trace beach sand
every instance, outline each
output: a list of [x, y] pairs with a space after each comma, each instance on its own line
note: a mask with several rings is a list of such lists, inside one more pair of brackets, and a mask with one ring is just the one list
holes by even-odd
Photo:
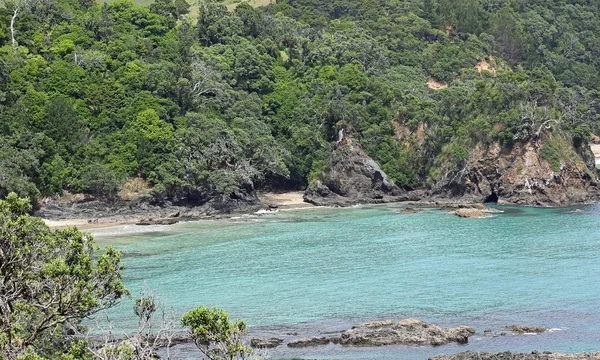
[[314, 205], [303, 201], [304, 192], [300, 191], [292, 191], [290, 192], [270, 192], [258, 193], [258, 196], [261, 202], [265, 204], [271, 204], [276, 205], [279, 209], [301, 208], [314, 207]]

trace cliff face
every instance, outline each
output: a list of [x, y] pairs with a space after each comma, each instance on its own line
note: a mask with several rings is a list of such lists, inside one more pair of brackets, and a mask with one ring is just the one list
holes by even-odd
[[406, 200], [405, 193], [391, 181], [375, 161], [365, 154], [360, 144], [348, 136], [344, 136], [336, 145], [335, 150], [330, 161], [325, 167], [318, 180], [310, 184], [304, 195], [305, 201], [318, 205], [327, 206], [345, 206], [360, 203], [379, 203]]
[[597, 185], [598, 181], [591, 151], [588, 147], [583, 147], [577, 151], [570, 142], [559, 138], [550, 138], [538, 143], [530, 142], [522, 142], [503, 148], [498, 142], [488, 145], [478, 144], [471, 150], [463, 168], [450, 174], [435, 184], [431, 192], [432, 196], [456, 197], [475, 202], [494, 201], [505, 203], [528, 205], [556, 206], [591, 201], [600, 198], [600, 193]]

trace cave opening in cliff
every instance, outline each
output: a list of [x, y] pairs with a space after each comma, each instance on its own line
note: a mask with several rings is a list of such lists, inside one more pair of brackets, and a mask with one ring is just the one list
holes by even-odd
[[486, 198], [484, 202], [487, 203], [497, 203], [498, 201], [498, 197], [496, 193], [494, 192]]

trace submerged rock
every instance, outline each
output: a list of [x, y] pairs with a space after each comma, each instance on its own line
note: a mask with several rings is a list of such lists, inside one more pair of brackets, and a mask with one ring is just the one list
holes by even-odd
[[530, 326], [516, 325], [509, 325], [511, 326], [507, 326], [507, 328], [516, 333], [542, 333], [547, 331], [550, 329], [543, 327]]
[[251, 347], [256, 348], [274, 348], [282, 344], [283, 343], [283, 339], [277, 338], [252, 338], [251, 341]]
[[322, 206], [345, 206], [360, 203], [380, 203], [405, 200], [407, 199], [406, 193], [388, 179], [386, 174], [372, 158], [365, 154], [361, 146], [349, 136], [342, 135], [329, 162], [324, 168], [318, 179], [309, 186], [304, 195], [304, 201]]
[[407, 207], [407, 208], [400, 210], [397, 211], [398, 214], [417, 214], [425, 212], [423, 211], [425, 210]]
[[356, 328], [342, 332], [340, 343], [344, 345], [373, 346], [378, 346], [402, 344], [429, 345], [441, 345], [453, 342], [462, 343], [467, 343], [469, 337], [475, 333], [474, 329], [469, 327], [463, 326], [455, 328], [442, 328], [436, 325], [413, 319], [405, 319], [390, 327], [382, 326], [375, 328]]
[[496, 353], [484, 353], [467, 351], [452, 355], [440, 355], [429, 358], [429, 360], [600, 360], [600, 352], [592, 353], [566, 354], [546, 352], [542, 353], [535, 351], [529, 354], [527, 353], [514, 353], [510, 352]]

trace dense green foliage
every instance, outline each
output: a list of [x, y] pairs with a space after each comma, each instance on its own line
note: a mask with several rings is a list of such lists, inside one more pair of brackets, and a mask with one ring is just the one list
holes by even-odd
[[[256, 9], [242, 3], [233, 11], [212, 0], [200, 1], [197, 19], [185, 14], [189, 10], [184, 0], [159, 0], [145, 8], [124, 0], [101, 4], [88, 0], [8, 0], [0, 10], [0, 197], [12, 191], [35, 198], [68, 190], [113, 197], [126, 178], [141, 176], [153, 185], [156, 196], [176, 200], [188, 198], [200, 203], [219, 196], [226, 200], [240, 189], [258, 187], [302, 188], [329, 157], [339, 127], [347, 128], [395, 182], [406, 187], [423, 186], [465, 159], [475, 142], [498, 142], [505, 144], [536, 138], [558, 126], [576, 146], [583, 146], [598, 126], [600, 79], [600, 4], [599, 0], [530, 1], [502, 0], [372, 0], [286, 0]], [[426, 85], [429, 78], [449, 87], [433, 91]], [[14, 40], [9, 26], [16, 10]]]
[[245, 322], [238, 319], [230, 323], [229, 316], [224, 310], [203, 306], [191, 310], [184, 314], [181, 319], [182, 325], [188, 329], [192, 336], [197, 346], [208, 360], [222, 360], [245, 359], [247, 355], [252, 353], [252, 349], [243, 345], [243, 341], [247, 333], [247, 326]]
[[86, 348], [77, 335], [81, 320], [101, 310], [111, 306], [123, 295], [128, 294], [122, 283], [120, 259], [122, 255], [109, 247], [101, 254], [94, 246], [93, 239], [87, 234], [83, 234], [75, 228], [51, 231], [41, 219], [30, 216], [31, 206], [28, 199], [19, 199], [15, 193], [10, 193], [5, 200], [0, 201], [0, 359], [70, 359], [81, 358], [86, 352]]

